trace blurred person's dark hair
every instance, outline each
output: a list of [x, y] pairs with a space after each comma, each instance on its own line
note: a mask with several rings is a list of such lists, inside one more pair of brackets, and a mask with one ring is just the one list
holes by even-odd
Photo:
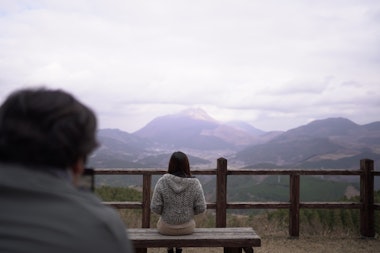
[[64, 169], [74, 164], [78, 159], [82, 159], [86, 160], [87, 156], [97, 147], [96, 134], [97, 123], [95, 115], [91, 109], [81, 103], [71, 95], [61, 90], [53, 90], [42, 88], [36, 89], [23, 89], [15, 92], [9, 95], [0, 108], [0, 162], [7, 163], [14, 163], [26, 165], [52, 166]]

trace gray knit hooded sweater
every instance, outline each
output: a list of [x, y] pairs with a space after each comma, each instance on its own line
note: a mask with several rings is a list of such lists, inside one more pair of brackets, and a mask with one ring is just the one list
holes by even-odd
[[206, 203], [202, 187], [200, 182], [197, 178], [191, 177], [181, 177], [170, 174], [164, 174], [158, 181], [155, 187], [151, 203], [151, 210], [160, 215], [164, 222], [173, 225], [183, 224], [188, 222], [193, 219], [195, 215], [202, 213], [206, 210]]

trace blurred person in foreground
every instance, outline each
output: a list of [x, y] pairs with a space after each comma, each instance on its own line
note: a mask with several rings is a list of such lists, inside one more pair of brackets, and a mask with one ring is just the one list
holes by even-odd
[[[194, 218], [195, 215], [205, 212], [206, 208], [206, 204], [202, 186], [199, 180], [191, 175], [190, 167], [188, 157], [182, 152], [178, 151], [173, 153], [169, 161], [168, 169], [168, 173], [164, 174], [158, 181], [154, 189], [151, 204], [151, 210], [160, 216], [157, 225], [159, 233], [166, 235], [184, 235], [193, 233], [195, 226], [196, 226]], [[182, 253], [182, 248], [176, 248], [176, 253]], [[167, 253], [173, 253], [175, 249], [169, 248]]]
[[0, 252], [56, 253], [115, 252], [129, 253], [133, 252], [131, 243], [127, 237], [126, 229], [117, 212], [108, 207], [104, 206], [94, 194], [80, 190], [76, 186], [80, 176], [83, 172], [87, 156], [97, 147], [96, 134], [97, 126], [96, 117], [92, 111], [69, 94], [60, 90], [41, 89], [22, 89], [11, 94], [0, 107]]

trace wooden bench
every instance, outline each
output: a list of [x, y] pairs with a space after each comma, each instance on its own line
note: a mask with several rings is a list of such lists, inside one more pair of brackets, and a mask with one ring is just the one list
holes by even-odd
[[227, 228], [196, 228], [193, 234], [177, 236], [172, 236], [162, 235], [158, 233], [157, 229], [147, 228], [128, 229], [128, 234], [130, 239], [133, 243], [136, 253], [143, 253], [147, 252], [147, 248], [176, 247], [224, 247], [224, 253], [241, 253], [243, 249], [248, 253], [254, 252], [253, 247], [261, 247], [261, 239], [251, 227], [229, 227]]

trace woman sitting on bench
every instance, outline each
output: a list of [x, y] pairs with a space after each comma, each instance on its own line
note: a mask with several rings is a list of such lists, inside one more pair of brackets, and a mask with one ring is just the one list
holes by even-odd
[[[151, 203], [151, 210], [159, 215], [160, 215], [157, 225], [159, 233], [166, 235], [184, 235], [193, 233], [195, 226], [194, 215], [203, 213], [206, 209], [206, 204], [202, 186], [199, 180], [191, 175], [188, 157], [182, 152], [178, 151], [173, 153], [170, 159], [168, 167], [168, 173], [164, 174], [158, 181], [155, 187]], [[169, 248], [167, 253], [174, 253], [173, 248]], [[176, 253], [182, 253], [182, 248], [177, 248]]]

